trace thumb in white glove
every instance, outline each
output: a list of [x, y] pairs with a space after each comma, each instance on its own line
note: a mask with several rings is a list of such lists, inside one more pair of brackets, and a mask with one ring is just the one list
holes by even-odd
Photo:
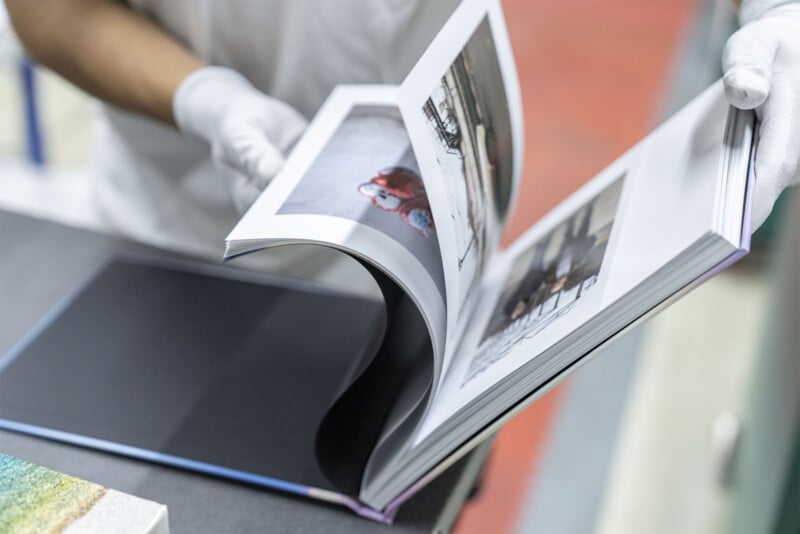
[[226, 182], [234, 206], [239, 213], [246, 211], [281, 168], [285, 156], [302, 134], [307, 124], [306, 119], [290, 106], [259, 91], [240, 74], [228, 68], [211, 66], [192, 72], [179, 86], [173, 98], [173, 112], [180, 132], [204, 139], [210, 144], [212, 160], [218, 172]]
[[760, 140], [755, 157], [755, 187], [753, 200], [752, 227], [753, 232], [765, 221], [778, 197], [787, 186], [800, 183], [800, 3], [777, 0], [744, 0], [740, 10], [741, 29], [730, 37], [723, 52], [723, 80], [727, 97], [732, 105], [741, 109], [755, 109], [761, 123]]

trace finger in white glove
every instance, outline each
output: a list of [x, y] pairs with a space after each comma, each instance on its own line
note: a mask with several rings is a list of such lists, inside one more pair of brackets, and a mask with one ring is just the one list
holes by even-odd
[[284, 158], [302, 134], [307, 124], [305, 118], [288, 105], [257, 90], [241, 75], [230, 69], [219, 67], [206, 67], [193, 72], [182, 82], [173, 98], [173, 109], [177, 125], [182, 132], [205, 140], [211, 145], [211, 156], [216, 168], [228, 187], [233, 205], [239, 213], [244, 213], [283, 166]]
[[281, 151], [264, 136], [263, 130], [248, 122], [244, 122], [237, 119], [224, 124], [220, 133], [218, 142], [212, 143], [212, 159], [215, 163], [218, 173], [226, 180], [236, 212], [242, 213], [250, 207], [282, 167], [284, 162], [284, 157]]
[[[776, 6], [775, 0], [745, 1], [742, 7], [743, 27], [729, 38], [723, 53], [724, 86], [726, 94], [731, 104], [741, 109], [755, 109], [761, 123], [760, 140], [755, 159], [755, 175], [756, 183], [753, 200], [752, 225], [753, 232], [765, 221], [778, 197], [785, 188], [800, 181], [798, 169], [800, 162], [800, 3]], [[748, 20], [746, 16], [756, 16], [757, 20]]]

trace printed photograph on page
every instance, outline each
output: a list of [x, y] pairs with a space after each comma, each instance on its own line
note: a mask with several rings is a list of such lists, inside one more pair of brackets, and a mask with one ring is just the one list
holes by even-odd
[[598, 280], [622, 190], [624, 179], [620, 177], [564, 220], [556, 227], [517, 256], [513, 261], [506, 277], [500, 297], [480, 339], [478, 349], [470, 363], [462, 384], [467, 383], [479, 375], [491, 365], [505, 357], [524, 341], [532, 338], [556, 321], [567, 316], [577, 303], [591, 292]]
[[[454, 224], [457, 254], [456, 265], [447, 265], [447, 269], [456, 268], [465, 282], [464, 287], [478, 287], [473, 282], [480, 278], [492, 246], [492, 232], [498, 232], [499, 220], [504, 219], [509, 208], [513, 183], [513, 152], [511, 127], [507, 95], [488, 17], [481, 22], [464, 47], [446, 71], [422, 107], [427, 128], [446, 189], [449, 215]], [[469, 292], [461, 294], [460, 306], [470, 299]]]
[[444, 299], [444, 279], [436, 231], [427, 196], [407, 133], [398, 109], [392, 106], [354, 105], [277, 211], [277, 215], [321, 215], [342, 218], [368, 226], [389, 237], [412, 254], [426, 270]]

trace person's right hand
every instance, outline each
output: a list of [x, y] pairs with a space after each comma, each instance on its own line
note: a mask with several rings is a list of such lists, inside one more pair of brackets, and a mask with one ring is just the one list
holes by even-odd
[[281, 168], [288, 152], [302, 134], [307, 124], [306, 118], [290, 106], [259, 91], [239, 73], [228, 68], [211, 66], [194, 71], [182, 81], [173, 98], [173, 110], [176, 124], [182, 133], [196, 136], [210, 143], [212, 160], [218, 172], [226, 182], [234, 206], [239, 213], [246, 211]]
[[741, 28], [729, 38], [723, 53], [724, 86], [729, 102], [740, 109], [754, 109], [761, 121], [760, 139], [755, 156], [755, 189], [753, 199], [752, 228], [753, 232], [765, 221], [778, 197], [786, 187], [800, 183], [800, 2], [775, 0], [744, 0], [740, 9]]

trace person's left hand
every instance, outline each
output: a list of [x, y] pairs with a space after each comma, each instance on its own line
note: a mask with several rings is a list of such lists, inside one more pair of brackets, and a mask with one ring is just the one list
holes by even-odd
[[755, 179], [756, 183], [753, 199], [752, 226], [753, 232], [765, 221], [778, 197], [787, 186], [800, 183], [800, 2], [777, 4], [776, 0], [745, 0], [741, 6], [740, 17], [743, 26], [728, 39], [723, 54], [723, 81], [727, 98], [733, 106], [742, 109], [755, 109], [761, 123], [760, 140], [756, 155]]

